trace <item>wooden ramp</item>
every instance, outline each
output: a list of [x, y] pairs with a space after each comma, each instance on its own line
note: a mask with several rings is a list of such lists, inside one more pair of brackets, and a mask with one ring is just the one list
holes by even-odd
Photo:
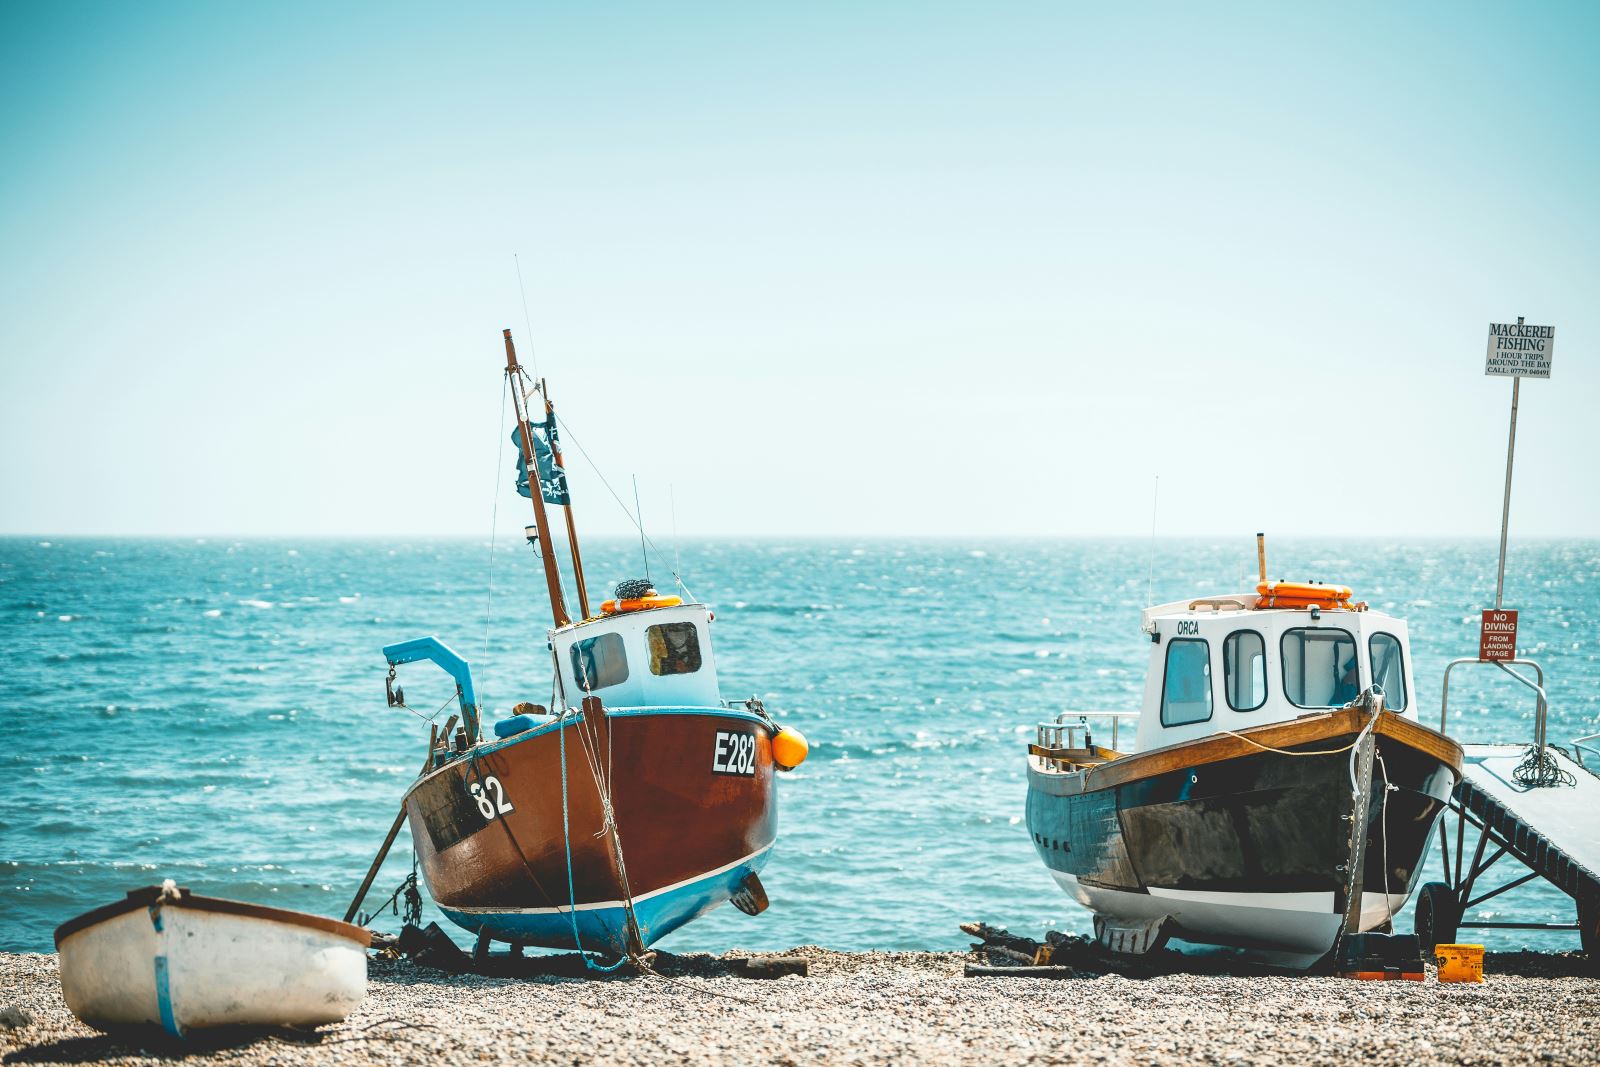
[[1547, 751], [1571, 783], [1530, 787], [1518, 783], [1513, 775], [1528, 749], [1525, 745], [1464, 745], [1463, 778], [1455, 790], [1454, 803], [1473, 815], [1512, 856], [1578, 901], [1600, 901], [1600, 778], [1552, 746]]

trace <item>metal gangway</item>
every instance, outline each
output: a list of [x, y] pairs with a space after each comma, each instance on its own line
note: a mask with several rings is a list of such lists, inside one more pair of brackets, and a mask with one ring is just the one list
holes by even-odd
[[[1535, 694], [1537, 700], [1533, 744], [1464, 744], [1463, 775], [1438, 826], [1446, 881], [1426, 883], [1418, 893], [1414, 928], [1426, 951], [1437, 944], [1454, 942], [1459, 928], [1576, 930], [1592, 963], [1600, 964], [1600, 733], [1577, 738], [1565, 749], [1550, 743], [1546, 733], [1548, 702], [1542, 669], [1535, 661], [1520, 659], [1490, 663]], [[1536, 878], [1543, 878], [1574, 899], [1577, 921], [1568, 923], [1465, 920], [1468, 910]], [[1475, 892], [1484, 876], [1508, 855], [1527, 869], [1524, 873], [1486, 892]], [[1452, 661], [1445, 669], [1440, 724], [1443, 732], [1448, 722], [1450, 676], [1456, 668], [1485, 661], [1467, 657]], [[1465, 862], [1468, 825], [1478, 832], [1471, 863]], [[1455, 816], [1455, 844], [1452, 852], [1448, 823]], [[1523, 672], [1531, 667], [1535, 679]]]

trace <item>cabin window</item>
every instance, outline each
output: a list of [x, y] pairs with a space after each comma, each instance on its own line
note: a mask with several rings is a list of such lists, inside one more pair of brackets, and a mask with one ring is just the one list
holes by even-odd
[[1407, 695], [1405, 686], [1403, 656], [1399, 639], [1387, 633], [1376, 633], [1369, 639], [1369, 655], [1373, 681], [1383, 688], [1385, 709], [1397, 712], [1403, 711], [1407, 705]]
[[1212, 694], [1208, 643], [1201, 639], [1175, 639], [1168, 642], [1161, 709], [1162, 726], [1170, 727], [1208, 721], [1212, 714]]
[[627, 680], [629, 673], [622, 637], [615, 633], [606, 633], [593, 638], [576, 643], [571, 650], [574, 677], [579, 689], [589, 692], [617, 685]]
[[1353, 700], [1361, 693], [1357, 665], [1357, 646], [1353, 635], [1342, 629], [1295, 628], [1285, 631], [1280, 644], [1285, 694], [1294, 705], [1301, 707], [1337, 707]]
[[1260, 708], [1266, 701], [1267, 691], [1264, 638], [1257, 631], [1241, 630], [1229, 634], [1224, 643], [1225, 694], [1230, 707], [1236, 711], [1252, 711]]
[[658, 676], [695, 673], [702, 666], [702, 659], [696, 626], [688, 621], [651, 626], [646, 631], [651, 673]]

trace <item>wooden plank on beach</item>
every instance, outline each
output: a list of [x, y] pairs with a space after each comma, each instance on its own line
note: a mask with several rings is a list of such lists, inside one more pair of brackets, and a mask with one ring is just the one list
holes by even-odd
[[991, 966], [968, 963], [964, 969], [964, 976], [969, 978], [984, 977], [1037, 978], [1056, 979], [1076, 977], [1078, 972], [1072, 967], [1055, 965]]

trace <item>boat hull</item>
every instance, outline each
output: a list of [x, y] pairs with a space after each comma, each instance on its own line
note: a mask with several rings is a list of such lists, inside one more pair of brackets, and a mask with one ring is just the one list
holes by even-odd
[[[1163, 933], [1196, 942], [1266, 949], [1314, 959], [1331, 950], [1342, 928], [1349, 882], [1350, 819], [1355, 808], [1348, 751], [1332, 755], [1291, 755], [1211, 737], [1140, 757], [1124, 757], [1088, 775], [1082, 791], [1073, 791], [1073, 779], [1031, 763], [1027, 821], [1037, 849], [1057, 883], [1097, 915], [1097, 933], [1112, 946], [1142, 952]], [[1420, 739], [1416, 724], [1393, 725], [1374, 739], [1378, 760], [1367, 818], [1359, 928], [1378, 928], [1402, 908], [1418, 879], [1433, 829], [1459, 774], [1459, 749], [1439, 735]], [[1344, 749], [1356, 740], [1360, 724], [1332, 714], [1321, 723], [1285, 724], [1299, 739], [1280, 747], [1304, 753]]]
[[62, 989], [68, 1008], [88, 1025], [107, 1031], [157, 1025], [178, 1036], [195, 1029], [229, 1026], [291, 1025], [308, 1027], [339, 1022], [360, 1004], [366, 992], [368, 931], [334, 920], [238, 902], [191, 896], [176, 889], [154, 888], [130, 893], [128, 899], [65, 923], [57, 933]]
[[[776, 805], [769, 723], [762, 717], [739, 710], [705, 708], [588, 709], [581, 716], [547, 724], [500, 742], [482, 745], [418, 780], [406, 797], [409, 824], [430, 894], [450, 921], [493, 940], [550, 948], [585, 948], [617, 953], [648, 945], [733, 897], [766, 862], [776, 837]], [[629, 899], [638, 922], [639, 946], [629, 945], [626, 909]], [[600, 782], [608, 782], [616, 836], [608, 829]]]

